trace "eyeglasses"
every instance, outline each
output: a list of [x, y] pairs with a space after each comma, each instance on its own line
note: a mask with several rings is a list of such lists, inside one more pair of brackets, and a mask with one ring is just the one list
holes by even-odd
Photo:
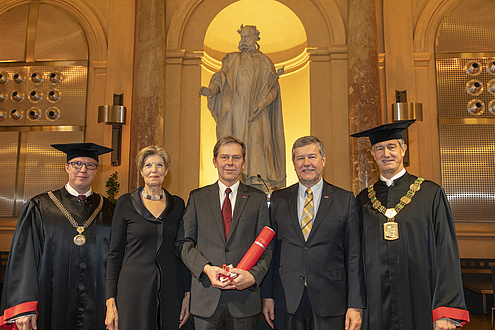
[[68, 162], [74, 169], [78, 170], [82, 169], [83, 166], [86, 166], [86, 169], [89, 170], [96, 170], [98, 166], [98, 164], [92, 163], [74, 162]]

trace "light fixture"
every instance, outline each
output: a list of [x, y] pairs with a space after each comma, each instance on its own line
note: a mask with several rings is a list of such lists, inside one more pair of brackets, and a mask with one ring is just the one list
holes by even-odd
[[476, 79], [472, 79], [466, 83], [466, 92], [471, 95], [477, 96], [481, 94], [483, 91], [483, 83], [480, 81]]
[[12, 95], [11, 97], [12, 101], [16, 102], [20, 102], [23, 101], [24, 97], [24, 95], [23, 94], [18, 92], [19, 91], [14, 91], [13, 93], [12, 91]]
[[482, 70], [482, 66], [481, 66], [480, 62], [476, 61], [477, 60], [473, 60], [468, 62], [467, 62], [465, 66], [464, 67], [464, 72], [469, 75], [474, 76], [476, 76], [480, 74]]
[[468, 112], [473, 115], [481, 115], [484, 113], [485, 107], [484, 103], [479, 99], [472, 99], [472, 100], [468, 102], [467, 107]]
[[37, 90], [34, 90], [29, 93], [29, 99], [33, 102], [38, 102], [42, 100], [43, 96], [41, 92]]
[[10, 111], [10, 115], [11, 119], [18, 121], [19, 120], [23, 118], [23, 114], [22, 111], [18, 111], [17, 109], [13, 109]]
[[9, 76], [8, 74], [4, 72], [0, 72], [0, 85], [5, 85], [8, 81]]
[[490, 93], [495, 95], [495, 79], [490, 80], [487, 84], [487, 91], [490, 92]]
[[126, 107], [123, 106], [123, 94], [114, 94], [113, 101], [113, 105], [104, 105], [98, 107], [98, 123], [104, 123], [108, 125], [112, 125], [112, 147], [114, 150], [111, 154], [111, 166], [121, 166], [122, 125], [124, 125], [126, 120]]
[[61, 95], [59, 91], [55, 89], [48, 92], [47, 97], [49, 102], [54, 103], [60, 101]]
[[50, 121], [54, 121], [59, 119], [60, 117], [60, 111], [58, 108], [54, 107], [51, 107], [46, 110], [45, 115], [46, 119]]
[[488, 109], [491, 114], [494, 115], [495, 115], [495, 99], [493, 99], [489, 102], [488, 107]]
[[418, 121], [422, 121], [423, 119], [422, 103], [412, 102], [407, 102], [407, 91], [396, 91], [396, 103], [392, 104], [392, 118], [394, 122], [398, 121], [415, 119]]
[[15, 73], [13, 77], [15, 79], [13, 79], [15, 83], [20, 84], [24, 83], [25, 79], [25, 77], [21, 74], [19, 73]]
[[486, 70], [488, 74], [495, 75], [495, 60], [493, 59], [487, 62], [487, 66]]
[[54, 84], [57, 84], [61, 82], [62, 78], [59, 72], [51, 72], [49, 76], [49, 81]]
[[27, 114], [28, 119], [33, 120], [37, 120], [41, 118], [41, 110], [38, 108], [33, 108], [35, 107], [28, 109]]
[[35, 72], [31, 74], [31, 81], [35, 84], [39, 84], [43, 82], [43, 79], [41, 74], [36, 72]]

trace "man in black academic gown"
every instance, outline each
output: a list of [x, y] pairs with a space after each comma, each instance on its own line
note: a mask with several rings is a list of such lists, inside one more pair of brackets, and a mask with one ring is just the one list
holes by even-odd
[[469, 322], [469, 314], [465, 307], [458, 249], [453, 216], [444, 190], [435, 183], [410, 174], [404, 169], [403, 160], [407, 147], [404, 142], [402, 131], [414, 122], [414, 120], [382, 125], [351, 136], [355, 137], [369, 137], [372, 145], [371, 152], [380, 170], [380, 181], [363, 190], [357, 197], [363, 216], [363, 244], [368, 302], [364, 316], [363, 329], [382, 330], [454, 329], [459, 325]]
[[113, 150], [91, 143], [51, 145], [55, 148], [67, 154], [67, 163], [64, 165], [70, 179], [64, 188], [34, 196], [24, 205], [15, 230], [9, 255], [0, 311], [0, 327], [24, 329], [36, 328], [41, 330], [54, 329], [82, 329], [86, 330], [105, 329], [105, 272], [113, 210], [114, 206], [109, 200], [91, 190], [91, 185], [96, 175], [99, 155]]

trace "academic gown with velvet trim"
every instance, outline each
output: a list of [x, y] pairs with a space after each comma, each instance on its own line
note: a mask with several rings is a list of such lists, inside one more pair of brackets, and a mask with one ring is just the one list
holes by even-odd
[[[103, 207], [96, 218], [83, 233], [86, 238], [86, 245], [76, 246], [73, 241], [74, 236], [78, 234], [75, 228], [50, 199], [46, 192], [27, 201], [22, 210], [14, 234], [10, 251], [3, 290], [0, 320], [0, 326], [10, 327], [5, 322], [18, 315], [38, 310], [37, 326], [39, 330], [60, 329], [82, 329], [86, 330], [105, 329], [104, 321], [106, 312], [105, 301], [105, 269], [109, 244], [112, 215], [114, 205], [105, 198]], [[89, 218], [100, 202], [100, 195], [94, 194], [88, 197], [86, 202], [80, 203], [77, 197], [70, 195], [65, 188], [54, 191], [54, 194], [80, 225]]]
[[180, 222], [184, 212], [184, 202], [180, 197], [171, 195], [165, 191], [167, 206], [159, 217], [155, 218], [144, 205], [141, 198], [141, 187], [133, 192], [122, 196], [118, 199], [114, 214], [107, 270], [107, 298], [116, 298], [116, 302], [119, 319], [119, 330], [134, 329], [146, 330], [167, 329], [178, 329], [181, 304], [184, 296], [184, 292], [190, 290], [191, 275], [175, 254], [175, 241]]
[[[385, 241], [383, 231], [383, 225], [387, 220], [385, 216], [373, 208], [368, 197], [366, 188], [357, 197], [363, 213], [363, 245], [368, 302], [364, 315], [363, 329], [380, 330], [398, 329], [403, 330], [433, 329], [433, 321], [442, 317], [458, 319], [465, 323], [469, 321], [469, 315], [465, 305], [461, 276], [459, 256], [453, 217], [444, 190], [433, 182], [425, 180], [411, 202], [404, 207], [395, 218], [399, 231], [399, 239], [392, 241]], [[386, 208], [393, 208], [407, 192], [417, 177], [407, 173], [394, 181], [394, 185], [388, 188], [382, 180], [373, 185], [378, 199]]]

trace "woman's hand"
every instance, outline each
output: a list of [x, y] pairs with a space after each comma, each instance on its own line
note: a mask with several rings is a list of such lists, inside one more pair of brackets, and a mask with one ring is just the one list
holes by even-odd
[[112, 330], [118, 330], [118, 312], [116, 307], [115, 298], [110, 298], [106, 300], [106, 305], [107, 309], [105, 323], [107, 329]]
[[180, 315], [180, 321], [179, 328], [180, 328], [186, 323], [190, 316], [189, 308], [190, 296], [190, 292], [186, 292], [183, 299], [182, 304]]

